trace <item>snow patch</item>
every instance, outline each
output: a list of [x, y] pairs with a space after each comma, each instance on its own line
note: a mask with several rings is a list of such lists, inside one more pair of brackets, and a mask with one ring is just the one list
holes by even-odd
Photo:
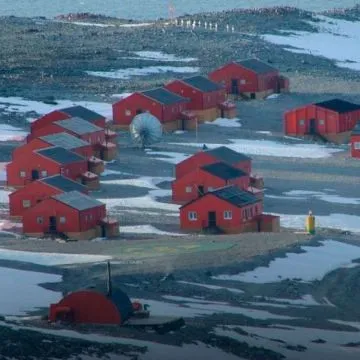
[[197, 283], [184, 281], [178, 281], [178, 283], [189, 285], [197, 286], [202, 287], [213, 290], [227, 290], [234, 293], [244, 293], [244, 291], [239, 289], [225, 287], [214, 285]]
[[169, 177], [154, 177], [142, 176], [144, 177], [128, 179], [106, 180], [102, 181], [102, 183], [107, 184], [126, 185], [145, 188], [156, 190], [160, 190], [157, 185], [158, 184], [166, 181], [170, 181], [174, 180], [173, 178]]
[[5, 124], [0, 124], [0, 142], [3, 141], [22, 141], [28, 134], [28, 133], [19, 128], [17, 128], [13, 126]]
[[172, 164], [176, 164], [181, 162], [187, 158], [189, 157], [189, 155], [181, 153], [175, 152], [164, 152], [154, 151], [147, 149], [146, 148], [146, 153], [152, 157], [154, 159], [163, 161], [168, 162]]
[[8, 204], [9, 202], [9, 196], [11, 192], [9, 191], [7, 191], [0, 189], [0, 203], [3, 204]]
[[107, 24], [97, 23], [85, 22], [81, 22], [75, 21], [77, 22], [63, 22], [65, 23], [72, 24], [80, 26], [87, 26], [100, 27], [104, 28], [109, 27], [115, 27], [115, 25], [113, 24]]
[[186, 58], [184, 57], [179, 57], [173, 54], [167, 54], [160, 51], [138, 51], [134, 52], [138, 57], [134, 59], [149, 60], [156, 60], [164, 62], [191, 62], [199, 60], [196, 58], [190, 57]]
[[184, 236], [184, 234], [176, 233], [169, 232], [160, 230], [151, 225], [135, 225], [131, 226], [121, 226], [120, 228], [120, 232], [123, 233], [145, 234], [153, 234], [171, 236]]
[[120, 99], [124, 99], [132, 95], [134, 93], [127, 92], [123, 92], [125, 93], [113, 94], [112, 97], [115, 98]]
[[209, 122], [211, 121], [204, 122], [207, 124], [211, 125], [215, 125], [223, 127], [240, 127], [242, 126], [241, 123], [237, 122], [241, 119], [235, 118], [231, 119], [225, 118], [218, 118], [213, 121]]

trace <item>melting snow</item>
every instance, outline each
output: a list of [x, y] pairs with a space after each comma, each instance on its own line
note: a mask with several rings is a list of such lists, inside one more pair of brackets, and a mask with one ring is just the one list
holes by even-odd
[[360, 247], [331, 240], [321, 241], [321, 246], [302, 246], [303, 253], [287, 253], [285, 258], [277, 258], [271, 261], [267, 267], [259, 267], [251, 271], [234, 275], [220, 275], [213, 278], [220, 280], [226, 280], [239, 281], [253, 283], [264, 283], [277, 282], [286, 279], [300, 279], [303, 281], [321, 280], [326, 274], [338, 268], [348, 264], [360, 257]]
[[171, 236], [184, 236], [184, 234], [176, 233], [169, 232], [160, 230], [151, 225], [135, 225], [131, 226], [121, 226], [120, 228], [120, 232], [123, 233], [147, 234], [153, 234]]
[[218, 118], [213, 121], [209, 122], [211, 121], [204, 122], [207, 124], [211, 125], [215, 125], [223, 127], [240, 127], [242, 126], [241, 123], [237, 122], [240, 120], [237, 118], [230, 119], [226, 118]]

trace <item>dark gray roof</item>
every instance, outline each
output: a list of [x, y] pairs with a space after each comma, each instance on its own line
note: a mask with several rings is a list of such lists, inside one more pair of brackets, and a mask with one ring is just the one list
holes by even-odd
[[249, 192], [241, 190], [238, 187], [234, 186], [228, 186], [230, 187], [226, 187], [218, 189], [217, 189], [211, 192], [210, 193], [221, 199], [226, 201], [238, 207], [242, 207], [248, 205], [258, 202], [262, 201]]
[[99, 114], [84, 107], [80, 106], [75, 106], [66, 108], [58, 110], [69, 115], [72, 117], [78, 117], [90, 122], [97, 121], [95, 120], [105, 119], [105, 117]]
[[355, 135], [360, 135], [360, 120], [359, 120], [356, 125], [352, 131], [352, 133], [350, 134]]
[[77, 210], [81, 211], [93, 208], [104, 205], [103, 203], [89, 196], [84, 194], [77, 191], [70, 191], [72, 192], [67, 192], [51, 197]]
[[215, 163], [204, 166], [201, 169], [213, 175], [225, 180], [236, 178], [243, 176], [248, 176], [245, 172], [227, 164], [223, 162], [217, 162], [219, 163]]
[[182, 79], [181, 81], [203, 92], [209, 92], [216, 91], [222, 89], [222, 86], [214, 82], [203, 76], [193, 76], [193, 77]]
[[222, 146], [217, 148], [205, 151], [207, 153], [211, 155], [219, 160], [223, 161], [229, 164], [235, 164], [242, 161], [246, 161], [251, 160], [251, 158], [241, 153], [232, 150], [225, 146]]
[[56, 175], [49, 177], [40, 179], [39, 181], [50, 186], [58, 189], [65, 192], [76, 191], [82, 192], [86, 192], [87, 188], [87, 187], [83, 185], [68, 178], [64, 177], [60, 175]]
[[55, 124], [56, 124], [63, 128], [68, 130], [78, 135], [81, 135], [85, 134], [99, 131], [103, 129], [83, 119], [76, 117], [72, 117], [72, 118], [64, 120], [56, 121]]
[[238, 64], [248, 69], [253, 71], [258, 74], [260, 74], [272, 72], [277, 71], [275, 68], [257, 59], [253, 58], [254, 59], [248, 59], [237, 61], [235, 62]]
[[54, 161], [60, 164], [68, 164], [85, 160], [83, 157], [75, 153], [65, 149], [61, 147], [48, 147], [50, 148], [39, 149], [41, 150], [36, 150], [37, 153]]
[[83, 140], [65, 132], [61, 133], [58, 133], [39, 137], [41, 138], [40, 139], [46, 142], [51, 145], [56, 146], [57, 146], [70, 150], [86, 146], [90, 145], [89, 144], [89, 143]]
[[333, 99], [327, 101], [316, 103], [314, 105], [334, 111], [338, 113], [344, 113], [353, 111], [358, 110], [360, 110], [360, 105], [349, 102], [344, 100], [338, 99]]
[[162, 104], [167, 105], [188, 101], [187, 99], [180, 96], [164, 88], [157, 88], [155, 89], [149, 90], [141, 92], [141, 93], [150, 98]]

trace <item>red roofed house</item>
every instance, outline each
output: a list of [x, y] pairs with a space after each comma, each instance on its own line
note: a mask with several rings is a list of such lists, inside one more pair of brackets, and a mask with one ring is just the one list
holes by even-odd
[[167, 84], [165, 87], [169, 90], [179, 95], [190, 99], [188, 105], [188, 109], [194, 113], [200, 122], [208, 121], [212, 121], [220, 117], [225, 118], [234, 118], [236, 115], [236, 108], [235, 104], [228, 101], [226, 101], [226, 88], [215, 82], [214, 82], [203, 76], [195, 76], [179, 80], [175, 80]]
[[307, 105], [288, 111], [284, 115], [284, 131], [287, 135], [296, 136], [314, 135], [323, 137], [330, 141], [337, 143], [347, 143], [350, 137], [350, 133], [360, 119], [360, 105], [355, 104], [339, 99], [334, 99], [326, 101]]
[[42, 136], [51, 135], [64, 132], [79, 138], [89, 143], [93, 146], [94, 154], [95, 156], [107, 161], [112, 160], [116, 157], [116, 145], [110, 142], [107, 142], [104, 129], [80, 118], [70, 118], [70, 119], [55, 121], [48, 125], [31, 131], [27, 138], [27, 143], [34, 139]]
[[23, 212], [47, 198], [64, 192], [77, 191], [87, 194], [89, 189], [85, 186], [61, 175], [55, 175], [45, 178], [39, 179], [28, 184], [24, 187], [12, 192], [9, 196], [9, 200], [10, 216], [18, 218], [22, 216]]
[[105, 204], [95, 199], [77, 191], [66, 192], [52, 196], [40, 202], [23, 213], [23, 231], [26, 235], [39, 237], [44, 235], [59, 236], [64, 236], [70, 239], [79, 240], [86, 240], [101, 236], [102, 237], [117, 236], [119, 228], [118, 222], [107, 220]]
[[263, 208], [262, 201], [249, 192], [241, 190], [236, 186], [232, 185], [205, 193], [204, 195], [184, 205], [180, 209], [180, 225], [182, 230], [199, 232], [200, 231], [207, 231], [223, 233], [257, 232], [262, 231], [270, 232], [271, 231], [279, 231], [280, 226], [279, 221], [279, 217], [262, 214]]
[[[187, 108], [188, 99], [171, 92], [164, 88], [158, 88], [141, 92], [136, 92], [129, 96], [120, 100], [113, 104], [113, 127], [119, 129], [128, 129], [134, 117], [138, 114], [145, 112], [149, 112], [161, 122], [165, 130], [171, 131], [179, 129], [183, 127], [183, 116], [182, 114]], [[197, 123], [193, 120], [195, 124]]]
[[85, 185], [92, 189], [99, 189], [99, 180], [98, 176], [92, 173], [88, 172], [88, 164], [86, 159], [79, 155], [63, 148], [59, 147], [50, 147], [33, 151], [13, 161], [7, 165], [7, 186], [17, 188], [23, 187], [29, 183], [42, 178], [59, 174], [76, 181], [82, 182]]
[[249, 174], [225, 163], [221, 162], [217, 162], [206, 165], [192, 171], [177, 179], [172, 182], [172, 201], [179, 204], [184, 204], [195, 199], [209, 191], [212, 191], [217, 188], [221, 188], [230, 185], [234, 185], [241, 189], [247, 190], [249, 186]]
[[226, 87], [227, 93], [236, 96], [243, 96], [252, 99], [262, 99], [273, 93], [287, 92], [289, 89], [289, 80], [285, 77], [280, 75], [278, 70], [271, 66], [257, 59], [246, 59], [248, 60], [234, 61], [229, 63], [213, 71], [209, 74], [209, 78], [214, 81], [224, 85]]
[[360, 121], [359, 121], [353, 130], [351, 134], [350, 145], [351, 143], [351, 156], [355, 158], [359, 158], [360, 160]]
[[25, 144], [14, 149], [12, 156], [13, 161], [17, 160], [18, 158], [23, 156], [31, 151], [49, 147], [58, 146], [70, 151], [78, 154], [82, 156], [87, 159], [89, 167], [88, 170], [96, 174], [101, 174], [104, 170], [104, 162], [97, 158], [93, 156], [94, 152], [93, 145], [85, 141], [66, 132], [57, 133], [36, 138]]

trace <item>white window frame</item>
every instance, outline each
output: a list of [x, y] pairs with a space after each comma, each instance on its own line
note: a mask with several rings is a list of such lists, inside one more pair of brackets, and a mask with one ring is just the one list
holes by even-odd
[[41, 177], [43, 178], [48, 176], [48, 174], [47, 170], [42, 170], [41, 173]]
[[125, 111], [125, 116], [131, 116], [131, 110], [127, 109]]
[[321, 119], [319, 121], [319, 125], [324, 126], [325, 124], [325, 120]]
[[232, 211], [230, 210], [226, 210], [223, 212], [223, 216], [224, 220], [231, 220], [232, 218]]
[[192, 193], [192, 186], [186, 186], [185, 188], [185, 192], [188, 193]]
[[240, 82], [241, 86], [242, 85], [246, 84], [246, 79], [241, 79]]
[[360, 150], [360, 142], [354, 142], [354, 149], [356, 150]]
[[19, 174], [21, 178], [25, 178], [26, 176], [26, 171], [21, 170], [19, 173]]
[[66, 217], [64, 216], [60, 216], [59, 221], [59, 223], [64, 224], [66, 223]]
[[188, 214], [188, 220], [192, 221], [196, 221], [198, 220], [197, 216], [197, 212], [193, 211], [189, 211]]
[[305, 126], [305, 120], [304, 119], [300, 119], [299, 122], [299, 126]]
[[30, 208], [31, 206], [31, 201], [26, 199], [24, 200], [22, 200], [22, 207], [25, 208]]
[[36, 219], [37, 224], [43, 224], [44, 220], [42, 216], [38, 216]]

